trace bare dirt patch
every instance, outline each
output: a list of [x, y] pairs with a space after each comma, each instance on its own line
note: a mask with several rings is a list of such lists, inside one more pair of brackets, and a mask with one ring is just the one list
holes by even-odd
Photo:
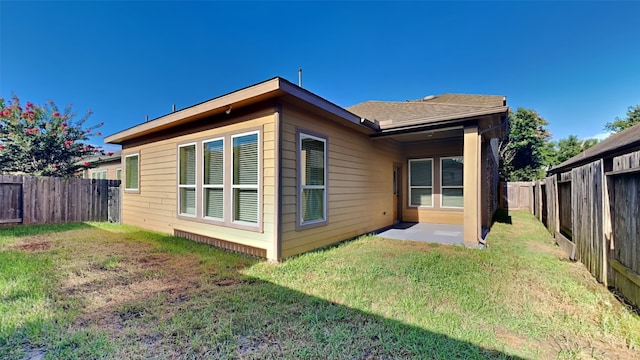
[[45, 241], [46, 242], [33, 242], [20, 245], [15, 247], [15, 248], [19, 250], [30, 251], [45, 251], [50, 249], [51, 248], [51, 244], [50, 243]]
[[190, 254], [174, 254], [166, 252], [154, 242], [118, 233], [89, 228], [58, 233], [24, 237], [6, 247], [22, 251], [43, 252], [55, 248], [59, 257], [65, 260], [60, 262], [59, 273], [63, 275], [60, 282], [59, 292], [64, 302], [80, 303], [81, 312], [75, 324], [81, 327], [96, 327], [111, 332], [115, 335], [136, 330], [143, 336], [146, 330], [142, 328], [131, 327], [128, 323], [138, 318], [147, 312], [149, 306], [161, 306], [164, 313], [168, 316], [177, 309], [176, 305], [192, 299], [201, 289], [203, 285], [216, 288], [239, 284], [239, 280], [232, 278], [213, 279], [203, 282], [204, 269], [198, 256]]
[[538, 341], [537, 340], [518, 335], [502, 327], [497, 327], [493, 329], [493, 331], [496, 337], [504, 342], [514, 349], [526, 347], [532, 347], [532, 345], [540, 352], [541, 358], [548, 358], [546, 359], [554, 358], [557, 350], [552, 344]]

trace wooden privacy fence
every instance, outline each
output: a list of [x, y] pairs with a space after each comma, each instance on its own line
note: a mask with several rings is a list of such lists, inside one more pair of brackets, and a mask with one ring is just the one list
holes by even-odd
[[0, 223], [9, 224], [29, 224], [64, 223], [90, 221], [106, 221], [119, 222], [119, 193], [120, 180], [105, 180], [69, 178], [0, 175]]
[[[611, 160], [599, 159], [566, 172], [549, 176], [543, 181], [528, 183], [528, 190], [524, 190], [526, 183], [507, 183], [502, 186], [508, 195], [517, 196], [517, 200], [508, 199], [506, 208], [529, 209], [542, 222], [571, 259], [581, 262], [599, 282], [614, 288], [636, 306], [640, 306], [640, 151], [615, 157]], [[526, 204], [526, 199], [530, 199], [531, 204]], [[522, 196], [526, 191], [530, 195]]]
[[500, 188], [500, 208], [508, 210], [525, 210], [533, 212], [533, 199], [534, 195], [533, 190], [533, 182], [502, 182]]

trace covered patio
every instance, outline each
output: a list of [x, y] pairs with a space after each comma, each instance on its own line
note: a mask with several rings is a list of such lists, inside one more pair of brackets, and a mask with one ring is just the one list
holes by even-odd
[[398, 240], [404, 240], [443, 244], [452, 245], [464, 245], [463, 234], [464, 232], [463, 225], [440, 224], [421, 222], [401, 222], [388, 229], [376, 234], [383, 238]]

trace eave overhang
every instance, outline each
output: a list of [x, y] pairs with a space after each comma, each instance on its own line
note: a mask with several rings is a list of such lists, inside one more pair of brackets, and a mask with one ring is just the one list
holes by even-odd
[[108, 136], [104, 139], [105, 143], [118, 144], [187, 124], [205, 118], [225, 113], [232, 114], [235, 109], [241, 108], [285, 96], [292, 97], [307, 106], [312, 106], [348, 123], [364, 133], [371, 134], [377, 130], [377, 124], [360, 117], [282, 78], [276, 76], [275, 78], [253, 85], [157, 118]]
[[[392, 125], [382, 126], [381, 130], [374, 134], [370, 135], [371, 138], [379, 138], [392, 137], [395, 135], [413, 133], [413, 132], [436, 131], [443, 129], [449, 130], [455, 128], [461, 128], [468, 124], [477, 123], [486, 118], [494, 118], [500, 122], [504, 121], [509, 111], [508, 106], [487, 109], [466, 113], [460, 113], [426, 118], [414, 119], [410, 121], [405, 121], [396, 125]], [[500, 123], [490, 122], [486, 125], [487, 129]], [[481, 127], [480, 131], [484, 130]]]

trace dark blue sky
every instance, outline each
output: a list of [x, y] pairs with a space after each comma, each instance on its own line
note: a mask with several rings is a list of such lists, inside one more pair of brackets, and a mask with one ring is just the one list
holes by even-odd
[[640, 104], [640, 2], [392, 2], [93, 2], [1, 2], [0, 7], [0, 96], [9, 97], [14, 92], [24, 100], [43, 104], [49, 98], [61, 106], [72, 103], [79, 115], [90, 109], [94, 110], [90, 123], [105, 122], [101, 132], [108, 135], [144, 121], [145, 115], [154, 118], [169, 112], [174, 103], [179, 109], [279, 75], [297, 83], [297, 68], [303, 67], [303, 87], [343, 107], [367, 100], [402, 100], [449, 92], [506, 95], [512, 109], [521, 106], [537, 110], [548, 122], [555, 140], [573, 134], [586, 138], [603, 132], [603, 124], [625, 114], [628, 106]]

